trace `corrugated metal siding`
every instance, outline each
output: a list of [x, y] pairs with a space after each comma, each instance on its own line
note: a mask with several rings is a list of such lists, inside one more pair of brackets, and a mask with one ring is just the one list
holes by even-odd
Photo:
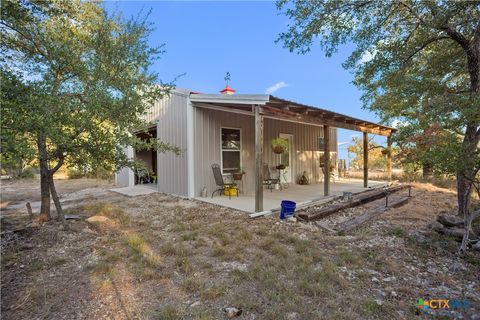
[[209, 193], [216, 189], [211, 166], [214, 162], [220, 164], [221, 160], [221, 153], [220, 149], [221, 141], [221, 127], [241, 128], [241, 165], [246, 168], [246, 174], [244, 184], [248, 183], [253, 185], [254, 173], [254, 128], [253, 117], [249, 116], [198, 108], [194, 108], [194, 166], [195, 174], [194, 181], [195, 185], [194, 189], [194, 193], [197, 197], [205, 185]]
[[[254, 118], [251, 116], [199, 108], [194, 108], [194, 118], [195, 186], [194, 191], [197, 196], [205, 185], [210, 193], [216, 188], [211, 168], [212, 163], [220, 163], [221, 159], [220, 150], [220, 133], [221, 127], [241, 128], [241, 162], [246, 171], [244, 186], [247, 194], [252, 194], [254, 190], [255, 153], [254, 142]], [[281, 133], [293, 135], [293, 147], [295, 151], [293, 158], [293, 182], [296, 182], [298, 176], [307, 170], [312, 182], [320, 181], [321, 170], [319, 166], [320, 156], [318, 149], [318, 138], [323, 136], [323, 128], [314, 126], [265, 118], [264, 127], [264, 161], [273, 166], [278, 164], [278, 158], [271, 149], [271, 141]], [[336, 128], [331, 128], [330, 134], [331, 138], [330, 147], [332, 151], [337, 151]], [[332, 160], [336, 158], [336, 154], [332, 154]]]
[[170, 152], [157, 154], [158, 160], [157, 164], [158, 168], [158, 188], [160, 192], [164, 192], [186, 196], [188, 195], [187, 172], [187, 158], [186, 154], [187, 142], [187, 96], [172, 92], [170, 95], [155, 103], [154, 107], [150, 111], [148, 120], [154, 122], [158, 121], [157, 126], [157, 138], [164, 142], [172, 144], [184, 150], [183, 154], [178, 156]]
[[[318, 138], [323, 137], [323, 127], [314, 126], [271, 119], [265, 119], [264, 132], [264, 161], [273, 166], [279, 164], [279, 156], [272, 151], [271, 142], [275, 138], [279, 137], [280, 133], [293, 135], [293, 148], [294, 152], [292, 162], [293, 173], [292, 178], [292, 182], [296, 182], [299, 177], [306, 171], [309, 177], [311, 182], [317, 182], [321, 181], [322, 171], [320, 167], [320, 157], [322, 153], [318, 150], [319, 144]], [[335, 128], [330, 128], [330, 140], [331, 160], [336, 162], [337, 141]]]
[[[116, 172], [116, 186], [123, 187], [132, 186], [134, 182], [133, 179], [134, 181], [133, 171], [129, 168], [123, 167], [125, 168], [123, 168]], [[134, 155], [133, 148], [131, 147], [124, 147], [123, 150], [124, 154], [131, 159]]]
[[128, 174], [129, 174], [128, 170], [130, 170], [127, 168], [123, 168], [116, 172], [116, 186], [121, 187], [127, 187], [129, 184], [129, 178]]

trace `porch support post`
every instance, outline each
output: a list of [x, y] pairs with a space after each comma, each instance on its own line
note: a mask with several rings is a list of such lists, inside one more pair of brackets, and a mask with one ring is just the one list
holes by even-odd
[[364, 188], [367, 188], [368, 186], [368, 134], [367, 132], [363, 132], [363, 169], [364, 173], [363, 176], [364, 184]]
[[387, 169], [388, 181], [391, 181], [392, 179], [392, 149], [391, 151], [392, 145], [392, 139], [391, 135], [387, 137], [387, 151], [388, 149], [387, 157]]
[[259, 212], [263, 211], [263, 165], [262, 161], [263, 157], [263, 116], [260, 112], [260, 105], [254, 105], [255, 117], [255, 212]]
[[323, 131], [324, 141], [324, 191], [324, 195], [327, 196], [330, 194], [330, 138], [329, 131], [330, 127], [324, 124], [323, 128], [324, 132]]

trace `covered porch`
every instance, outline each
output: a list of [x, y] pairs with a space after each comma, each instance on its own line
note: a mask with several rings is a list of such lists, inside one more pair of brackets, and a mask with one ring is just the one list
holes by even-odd
[[[212, 164], [220, 165], [223, 173], [242, 167], [246, 167], [247, 192], [231, 199], [221, 196], [208, 199], [204, 197], [198, 199], [250, 212], [261, 212], [277, 208], [282, 200], [290, 200], [300, 203], [341, 194], [345, 191], [356, 192], [381, 183], [368, 180], [368, 134], [374, 134], [387, 137], [388, 149], [391, 145], [391, 136], [396, 129], [389, 127], [358, 119], [330, 111], [301, 104], [267, 95], [214, 95], [194, 94], [190, 96], [194, 112], [193, 131], [195, 151], [191, 161], [194, 174], [192, 178], [194, 182], [195, 197], [199, 196], [199, 189], [215, 190], [215, 184], [211, 169]], [[331, 173], [338, 164], [336, 128], [363, 132], [364, 160], [364, 176], [362, 180], [339, 180], [332, 182]], [[271, 150], [270, 139], [284, 136], [292, 138], [292, 153], [290, 162], [291, 174], [288, 189], [270, 191], [265, 188], [265, 164], [272, 168], [279, 164], [278, 159]], [[302, 172], [307, 172], [310, 181], [309, 185], [296, 184]], [[388, 172], [391, 173], [391, 155], [387, 154]]]
[[[343, 195], [343, 192], [350, 192], [354, 193], [366, 190], [363, 186], [363, 180], [359, 179], [341, 179], [331, 184], [330, 195], [324, 196], [323, 185], [319, 184], [304, 185], [292, 184], [286, 189], [280, 190], [264, 190], [263, 199], [263, 211], [273, 211], [280, 208], [280, 204], [282, 200], [287, 200], [294, 201], [299, 205], [306, 204], [312, 201], [318, 201], [320, 204], [322, 200], [327, 201], [334, 197]], [[228, 196], [204, 197], [196, 197], [196, 199], [201, 201], [232, 208], [250, 213], [255, 212], [255, 195], [244, 195], [242, 194], [238, 197], [232, 197], [230, 200]], [[373, 181], [369, 181], [370, 187], [378, 187], [388, 184], [385, 182]]]

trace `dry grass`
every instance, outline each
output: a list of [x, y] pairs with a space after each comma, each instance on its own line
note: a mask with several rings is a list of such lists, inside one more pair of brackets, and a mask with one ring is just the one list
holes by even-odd
[[[84, 216], [103, 215], [115, 222], [108, 228], [95, 228], [96, 234], [85, 233], [86, 221], [72, 222], [72, 231], [58, 231], [58, 226], [48, 225], [20, 241], [39, 243], [43, 246], [34, 250], [2, 252], [2, 311], [6, 318], [30, 319], [40, 313], [47, 318], [87, 318], [224, 319], [223, 306], [234, 306], [243, 310], [245, 318], [270, 319], [379, 319], [383, 318], [400, 319], [416, 317], [414, 305], [419, 295], [435, 295], [439, 286], [453, 289], [475, 283], [473, 290], [480, 290], [477, 276], [480, 271], [480, 258], [472, 253], [460, 263], [469, 271], [464, 273], [443, 271], [443, 266], [450, 266], [456, 258], [447, 240], [432, 236], [427, 244], [420, 244], [412, 240], [409, 231], [425, 227], [440, 212], [454, 210], [454, 194], [447, 190], [424, 184], [415, 186], [416, 197], [408, 205], [388, 212], [377, 222], [345, 236], [324, 235], [314, 227], [304, 224], [276, 223], [275, 218], [249, 219], [239, 212], [198, 203], [193, 207], [182, 207], [178, 199], [158, 194], [135, 198], [125, 198], [112, 204], [108, 199], [76, 207], [72, 210]], [[394, 300], [388, 296], [378, 303], [379, 291], [391, 287], [397, 292]], [[423, 275], [432, 263], [441, 272], [427, 277]], [[28, 297], [24, 305], [15, 307], [22, 297]], [[478, 297], [468, 296], [475, 305], [479, 305]], [[415, 277], [416, 273], [423, 274], [419, 283]], [[387, 277], [395, 277], [396, 281], [384, 282]], [[44, 288], [48, 288], [48, 298], [44, 300]], [[46, 277], [53, 270], [55, 277]], [[375, 276], [380, 282], [371, 282]]]

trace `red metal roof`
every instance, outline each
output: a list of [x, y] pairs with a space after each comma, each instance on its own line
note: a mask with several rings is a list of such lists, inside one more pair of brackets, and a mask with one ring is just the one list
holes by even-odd
[[227, 85], [226, 86], [222, 91], [221, 89], [220, 93], [225, 93], [229, 92], [234, 93], [237, 91], [231, 88]]

